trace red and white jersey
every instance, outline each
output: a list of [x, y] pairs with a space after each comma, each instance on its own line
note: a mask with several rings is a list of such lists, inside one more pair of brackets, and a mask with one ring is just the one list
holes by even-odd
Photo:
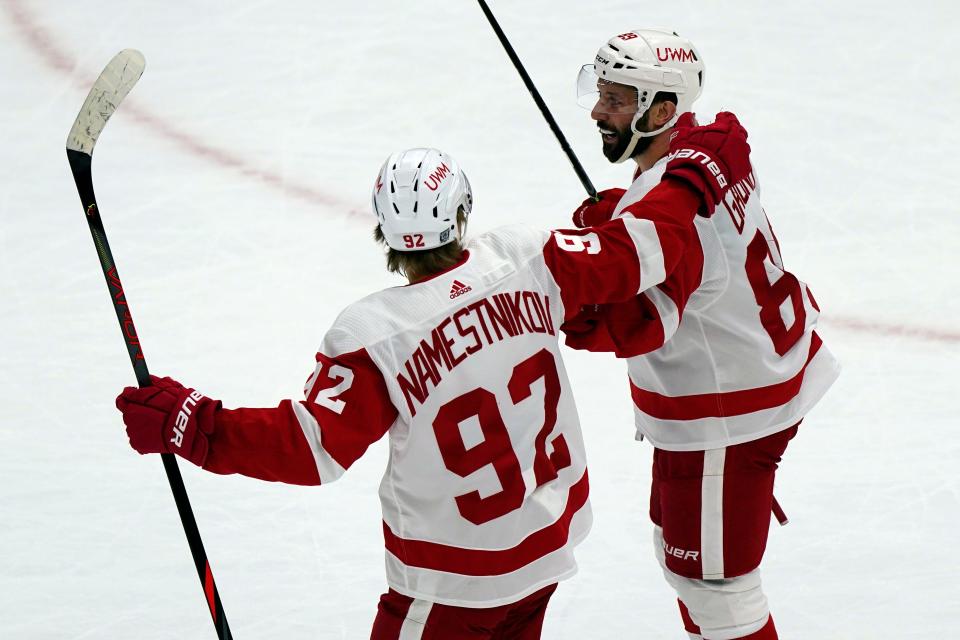
[[[361, 354], [382, 379], [382, 392], [356, 398], [367, 406], [381, 406], [379, 414], [396, 416], [389, 426], [390, 458], [380, 488], [389, 587], [408, 596], [456, 606], [495, 606], [515, 601], [576, 571], [572, 549], [588, 532], [591, 521], [586, 463], [577, 412], [559, 352], [557, 331], [564, 309], [559, 291], [541, 257], [545, 234], [516, 227], [493, 231], [471, 242], [465, 262], [431, 280], [378, 292], [346, 308], [324, 338], [315, 376], [308, 383], [307, 402], [335, 406], [349, 412], [348, 370], [337, 363], [347, 354]], [[340, 457], [336, 442], [313, 442], [322, 482], [334, 481], [353, 460]], [[326, 434], [330, 421], [319, 415], [316, 426], [307, 419], [305, 431]]]
[[[576, 408], [559, 350], [558, 326], [584, 303], [630, 300], [641, 291], [662, 282], [693, 237], [692, 219], [700, 199], [684, 186], [667, 182], [642, 204], [643, 220], [627, 215], [595, 228], [549, 232], [511, 225], [471, 240], [460, 264], [430, 279], [377, 292], [345, 308], [326, 334], [302, 402], [286, 401], [275, 409], [221, 410], [206, 469], [224, 473], [239, 471], [257, 477], [306, 484], [327, 483], [337, 479], [374, 441], [389, 433], [389, 462], [380, 486], [389, 587], [408, 596], [456, 606], [489, 607], [512, 602], [576, 572], [573, 550], [590, 528], [587, 467]], [[233, 461], [228, 443], [245, 456]], [[253, 464], [249, 454], [260, 448], [263, 452]]]
[[[662, 449], [680, 451], [720, 448], [760, 438], [797, 424], [824, 394], [839, 374], [839, 365], [815, 331], [819, 310], [809, 287], [784, 269], [779, 246], [760, 201], [755, 173], [733, 187], [712, 218], [696, 218], [697, 240], [689, 245], [683, 259], [663, 283], [627, 303], [602, 307], [598, 329], [591, 335], [570, 335], [568, 343], [578, 348], [613, 351], [627, 360], [638, 433]], [[618, 205], [615, 216], [631, 209], [660, 182], [667, 162], [663, 159], [637, 177]]]

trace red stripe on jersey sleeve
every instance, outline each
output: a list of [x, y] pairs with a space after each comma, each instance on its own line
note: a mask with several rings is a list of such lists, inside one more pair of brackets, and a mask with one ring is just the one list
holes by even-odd
[[544, 259], [559, 287], [567, 318], [571, 317], [580, 306], [591, 303], [625, 300], [639, 292], [641, 273], [637, 251], [622, 219], [616, 219], [598, 226], [579, 229], [554, 231], [544, 249]]
[[642, 199], [627, 206], [621, 213], [621, 217], [633, 217], [654, 222], [660, 239], [666, 275], [672, 273], [682, 259], [689, 243], [697, 235], [693, 224], [694, 216], [702, 204], [702, 196], [683, 182], [667, 177], [645, 195]]
[[273, 408], [243, 408], [217, 411], [214, 431], [209, 440], [209, 452], [203, 468], [216, 473], [227, 474], [237, 473], [260, 479], [300, 485], [321, 484], [320, 467], [328, 469], [337, 465], [324, 464], [331, 459], [342, 469], [325, 472], [324, 482], [334, 479], [360, 457], [367, 448], [385, 434], [397, 416], [380, 373], [363, 349], [333, 358], [317, 354], [318, 366], [309, 381], [307, 401], [302, 404], [310, 414], [298, 416], [290, 399]]
[[308, 382], [305, 406], [320, 426], [320, 437], [323, 449], [344, 469], [349, 468], [370, 446], [384, 435], [398, 416], [381, 373], [364, 348], [332, 358], [320, 352], [316, 356], [317, 368]]
[[[574, 316], [579, 308], [586, 304], [627, 301], [642, 289], [657, 285], [675, 268], [694, 232], [692, 221], [700, 202], [700, 196], [682, 183], [665, 179], [642, 200], [629, 206], [623, 216], [597, 226], [580, 229], [554, 231], [543, 250], [544, 259], [560, 290], [568, 319]], [[644, 273], [641, 264], [649, 265], [663, 263], [663, 268], [650, 273]]]
[[681, 259], [665, 280], [659, 287], [673, 302], [677, 309], [680, 317], [677, 321], [682, 320], [683, 313], [692, 294], [699, 288], [703, 281], [704, 265], [704, 251], [698, 234], [694, 232], [691, 240], [685, 245]]
[[566, 344], [572, 348], [597, 352], [613, 352], [617, 357], [626, 358], [642, 355], [659, 349], [671, 338], [678, 327], [690, 296], [698, 289], [702, 281], [704, 258], [703, 250], [698, 237], [695, 233], [693, 238], [687, 245], [681, 260], [671, 274], [656, 289], [670, 300], [676, 308], [677, 316], [676, 322], [665, 323], [660, 310], [654, 302], [650, 290], [626, 302], [586, 307], [572, 320], [560, 327], [566, 334]]
[[259, 479], [301, 485], [316, 485], [320, 483], [316, 462], [289, 400], [285, 400], [276, 408], [254, 408], [224, 409], [216, 413], [215, 429], [209, 440], [209, 452], [203, 468], [214, 473], [225, 474], [237, 473]]
[[730, 392], [681, 396], [666, 396], [636, 387], [631, 380], [631, 391], [634, 402], [638, 409], [650, 416], [663, 420], [693, 420], [705, 418], [742, 415], [784, 405], [791, 400], [800, 392], [807, 367], [822, 346], [822, 340], [814, 331], [807, 361], [797, 374], [788, 380], [768, 386]]
[[426, 541], [406, 539], [396, 536], [384, 521], [385, 548], [405, 565], [470, 576], [492, 576], [505, 574], [519, 569], [563, 547], [568, 542], [570, 525], [574, 516], [586, 503], [589, 492], [587, 471], [569, 490], [565, 510], [554, 523], [529, 535], [517, 545], [508, 549], [492, 550], [470, 549]]

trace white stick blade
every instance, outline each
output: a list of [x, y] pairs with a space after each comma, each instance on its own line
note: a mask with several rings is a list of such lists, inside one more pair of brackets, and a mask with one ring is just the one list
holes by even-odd
[[125, 49], [117, 54], [107, 65], [93, 85], [70, 131], [66, 148], [91, 155], [102, 130], [119, 105], [140, 78], [145, 68], [145, 59], [142, 53], [133, 49]]

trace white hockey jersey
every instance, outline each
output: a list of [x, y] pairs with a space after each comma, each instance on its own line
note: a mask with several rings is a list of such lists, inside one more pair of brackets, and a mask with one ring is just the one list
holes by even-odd
[[[598, 351], [612, 351], [627, 360], [638, 435], [661, 449], [680, 451], [719, 448], [757, 439], [797, 424], [831, 386], [840, 371], [837, 362], [815, 331], [819, 310], [810, 288], [784, 269], [778, 243], [761, 204], [755, 173], [732, 187], [712, 218], [696, 218], [696, 236], [675, 269], [663, 283], [625, 304], [606, 305], [592, 315], [590, 331], [568, 333], [568, 345]], [[637, 177], [614, 211], [615, 216], [633, 207], [660, 182], [667, 163], [665, 158]]]
[[595, 228], [548, 232], [515, 225], [486, 233], [470, 242], [460, 264], [427, 280], [374, 293], [344, 310], [327, 333], [305, 390], [306, 401], [285, 401], [275, 409], [221, 410], [206, 469], [222, 473], [239, 472], [267, 479], [304, 484], [328, 483], [338, 478], [374, 441], [389, 433], [389, 462], [380, 486], [388, 584], [409, 597], [458, 606], [489, 607], [512, 602], [576, 572], [573, 550], [588, 532], [591, 521], [586, 461], [577, 412], [559, 350], [558, 326], [584, 303], [628, 300], [661, 281], [677, 262], [694, 233], [691, 222], [700, 198], [682, 185], [665, 183], [642, 203], [643, 220], [627, 215]]

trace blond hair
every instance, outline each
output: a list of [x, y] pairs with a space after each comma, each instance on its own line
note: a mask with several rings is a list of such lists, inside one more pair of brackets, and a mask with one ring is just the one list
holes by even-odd
[[466, 227], [467, 217], [462, 206], [458, 209], [457, 216], [458, 235], [453, 241], [436, 248], [419, 251], [399, 251], [388, 246], [379, 224], [374, 228], [373, 235], [376, 242], [387, 248], [386, 257], [388, 271], [392, 273], [398, 273], [404, 276], [411, 282], [415, 282], [424, 278], [452, 267], [460, 260], [464, 247], [460, 240]]

